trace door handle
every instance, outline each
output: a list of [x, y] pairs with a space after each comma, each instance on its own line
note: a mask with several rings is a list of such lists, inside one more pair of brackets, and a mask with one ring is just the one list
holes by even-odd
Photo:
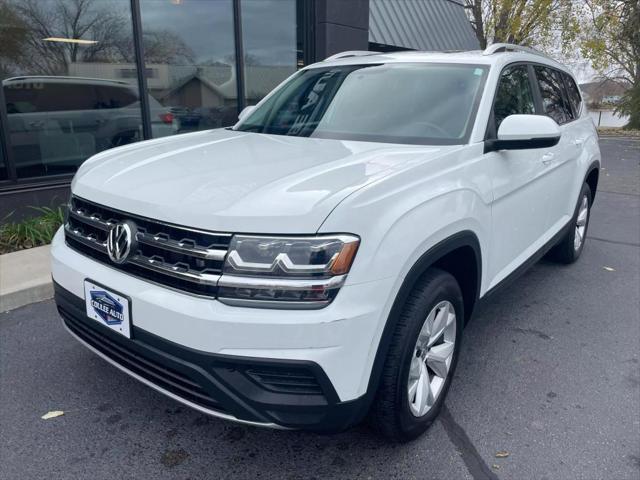
[[553, 154], [555, 153], [548, 152], [550, 153], [545, 153], [542, 157], [542, 163], [546, 165], [550, 164], [553, 160], [555, 155]]

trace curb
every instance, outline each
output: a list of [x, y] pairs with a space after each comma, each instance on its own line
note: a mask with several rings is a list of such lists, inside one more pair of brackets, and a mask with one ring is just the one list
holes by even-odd
[[0, 313], [12, 310], [25, 305], [52, 298], [53, 294], [53, 287], [51, 279], [49, 253], [51, 246], [47, 245], [2, 255], [0, 255]]

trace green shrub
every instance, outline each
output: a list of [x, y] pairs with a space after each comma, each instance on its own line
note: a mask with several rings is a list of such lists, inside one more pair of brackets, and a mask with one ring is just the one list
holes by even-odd
[[54, 208], [44, 207], [29, 207], [37, 212], [37, 215], [18, 222], [9, 222], [10, 215], [4, 219], [0, 227], [0, 254], [7, 253], [28, 248], [44, 245], [50, 243], [57, 229], [61, 226], [64, 221], [64, 209], [61, 207]]

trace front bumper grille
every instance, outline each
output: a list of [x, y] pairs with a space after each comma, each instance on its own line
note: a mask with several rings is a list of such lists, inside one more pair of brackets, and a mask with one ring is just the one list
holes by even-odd
[[[160, 222], [101, 206], [74, 196], [71, 201], [67, 220], [65, 224], [65, 240], [71, 248], [110, 266], [147, 280], [182, 291], [209, 296], [215, 296], [223, 264], [231, 239], [231, 234], [208, 232]], [[107, 252], [107, 238], [109, 230], [116, 224], [125, 221], [132, 221], [136, 227], [136, 243], [135, 250], [124, 264], [117, 264], [111, 261]]]
[[126, 345], [117, 343], [96, 329], [89, 328], [63, 307], [58, 307], [59, 312], [69, 330], [86, 343], [125, 368], [165, 390], [192, 403], [214, 411], [225, 412], [225, 410], [201, 385], [182, 373], [158, 362], [152, 358], [126, 347]]

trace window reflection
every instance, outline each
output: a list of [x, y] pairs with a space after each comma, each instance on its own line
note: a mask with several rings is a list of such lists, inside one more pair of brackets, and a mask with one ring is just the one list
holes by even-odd
[[[141, 12], [148, 90], [158, 111], [151, 111], [152, 122], [159, 120], [171, 126], [171, 133], [181, 133], [198, 130], [216, 128], [233, 124], [237, 119], [237, 99], [232, 0], [184, 0], [180, 2], [170, 2], [166, 0], [141, 0]], [[153, 136], [159, 136], [155, 130]]]
[[0, 181], [5, 180], [8, 178], [8, 174], [5, 161], [4, 162], [3, 153], [1, 149], [0, 150]]
[[505, 118], [510, 115], [517, 114], [535, 114], [535, 108], [531, 86], [529, 80], [528, 69], [526, 65], [522, 65], [506, 69], [502, 74], [497, 91], [494, 107], [495, 127], [497, 129]]
[[391, 143], [449, 145], [464, 143], [470, 132], [488, 68], [482, 66], [464, 65], [390, 63], [385, 64], [351, 65], [328, 67], [319, 67], [301, 71], [239, 123], [235, 130], [280, 135]]
[[242, 0], [241, 4], [245, 75], [245, 93], [247, 105], [254, 105], [286, 78], [296, 71], [298, 51], [296, 20], [296, 0]]
[[[8, 117], [7, 134], [9, 138], [18, 178], [71, 173], [88, 157], [102, 150], [141, 139], [141, 120], [133, 54], [130, 4], [129, 0], [0, 0], [0, 16], [4, 25], [0, 32], [0, 75], [5, 96]], [[134, 76], [123, 73], [134, 71]]]
[[546, 67], [534, 66], [542, 98], [543, 109], [545, 114], [553, 119], [560, 125], [568, 122], [572, 120], [573, 114], [565, 97], [561, 79], [558, 71]]

